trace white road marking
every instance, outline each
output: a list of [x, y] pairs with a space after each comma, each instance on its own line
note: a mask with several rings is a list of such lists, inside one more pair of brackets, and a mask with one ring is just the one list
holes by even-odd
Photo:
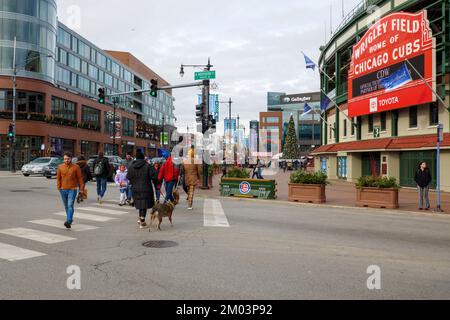
[[122, 215], [127, 214], [130, 212], [115, 210], [101, 208], [91, 207], [78, 207], [77, 210], [94, 212], [99, 213], [101, 213], [113, 215]]
[[[54, 227], [61, 229], [65, 229], [67, 228], [63, 225], [63, 221], [54, 219], [42, 219], [44, 220], [39, 220], [29, 221], [29, 224], [30, 223], [47, 226]], [[78, 232], [98, 229], [99, 227], [92, 226], [74, 223], [71, 228], [71, 230]]]
[[[88, 220], [98, 222], [108, 222], [114, 220], [116, 220], [116, 218], [107, 217], [94, 215], [77, 212], [75, 212], [74, 217], [74, 219]], [[55, 215], [67, 217], [65, 212], [58, 212], [60, 213], [55, 213]]]
[[135, 208], [127, 205], [125, 205], [122, 207], [120, 207], [115, 201], [115, 204], [110, 203], [96, 204], [96, 206], [101, 207], [111, 208], [121, 210], [129, 210], [127, 211], [128, 213], [132, 210], [135, 210]]
[[2, 243], [0, 243], [0, 259], [3, 259], [11, 262], [28, 259], [42, 256], [46, 256], [46, 254], [34, 251], [29, 250], [14, 246]]
[[230, 227], [229, 223], [219, 200], [209, 199], [205, 199], [204, 204], [204, 208], [203, 212], [204, 216], [204, 227]]
[[54, 244], [67, 241], [76, 240], [75, 238], [44, 232], [37, 230], [30, 229], [24, 228], [13, 228], [11, 229], [0, 230], [0, 233], [12, 236], [26, 239], [43, 243], [48, 244]]

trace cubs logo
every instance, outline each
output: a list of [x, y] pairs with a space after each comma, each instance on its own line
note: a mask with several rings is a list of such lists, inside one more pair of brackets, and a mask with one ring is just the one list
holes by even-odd
[[250, 183], [249, 183], [245, 181], [241, 183], [239, 187], [240, 191], [241, 194], [246, 195], [250, 193], [251, 191], [251, 187]]

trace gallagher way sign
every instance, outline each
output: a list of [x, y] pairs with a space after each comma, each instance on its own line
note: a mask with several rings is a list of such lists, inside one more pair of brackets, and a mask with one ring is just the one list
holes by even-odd
[[348, 80], [348, 102], [349, 116], [354, 117], [417, 105], [435, 101], [436, 97], [419, 76], [411, 67], [406, 60], [407, 59], [411, 62], [431, 87], [435, 88], [436, 71], [435, 66], [435, 39], [430, 28], [426, 10], [414, 14], [403, 12], [394, 13], [383, 18], [370, 28], [358, 43], [353, 47], [353, 51]]

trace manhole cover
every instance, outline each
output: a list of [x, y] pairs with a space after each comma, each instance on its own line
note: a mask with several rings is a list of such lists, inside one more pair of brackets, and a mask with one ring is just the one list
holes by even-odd
[[28, 193], [32, 191], [28, 190], [11, 190], [11, 192], [16, 193]]
[[151, 248], [167, 248], [174, 247], [178, 245], [179, 244], [173, 241], [156, 240], [154, 241], [149, 241], [145, 242], [142, 244], [144, 247]]

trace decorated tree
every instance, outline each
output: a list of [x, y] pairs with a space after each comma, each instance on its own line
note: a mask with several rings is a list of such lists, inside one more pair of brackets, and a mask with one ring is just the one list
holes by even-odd
[[291, 115], [284, 147], [283, 152], [283, 159], [298, 159], [300, 154], [299, 146], [298, 145], [298, 141], [295, 128], [295, 124], [293, 115]]

